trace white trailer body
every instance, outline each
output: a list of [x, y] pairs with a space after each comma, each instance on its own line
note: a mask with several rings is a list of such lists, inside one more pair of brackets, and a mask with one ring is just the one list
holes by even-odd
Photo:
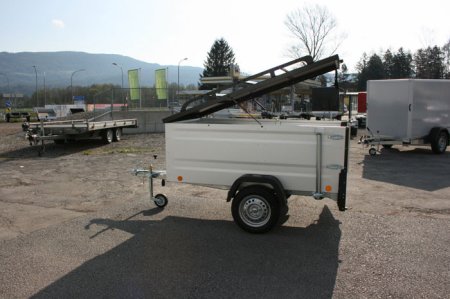
[[402, 80], [371, 80], [367, 82], [367, 95], [368, 99], [367, 118], [367, 126], [372, 134], [382, 143], [390, 144], [413, 144], [418, 145], [422, 144], [433, 143], [433, 137], [431, 131], [435, 128], [440, 128], [440, 130], [447, 133], [447, 138], [446, 143], [448, 143], [448, 133], [450, 129], [450, 80], [400, 79]]
[[191, 184], [196, 184], [230, 188], [237, 179], [243, 175], [250, 174], [270, 175], [278, 178], [286, 191], [290, 194], [321, 194], [326, 197], [337, 199], [339, 187], [339, 173], [344, 168], [345, 158], [345, 141], [346, 127], [342, 127], [339, 122], [291, 121], [262, 120], [259, 124], [253, 120], [219, 119], [201, 119], [199, 120], [166, 124], [166, 165], [168, 181], [178, 181]]

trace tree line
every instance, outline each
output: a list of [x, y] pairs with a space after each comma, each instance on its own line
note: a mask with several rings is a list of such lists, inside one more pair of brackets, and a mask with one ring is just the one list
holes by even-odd
[[[357, 71], [356, 77], [348, 72], [347, 66], [343, 64], [339, 76], [340, 84], [342, 88], [352, 91], [361, 91], [366, 90], [366, 80], [411, 78], [426, 79], [450, 79], [450, 39], [443, 47], [431, 46], [418, 50], [412, 55], [410, 51], [406, 51], [401, 47], [395, 53], [388, 49], [384, 53], [368, 56], [365, 52], [356, 67]], [[285, 21], [285, 25], [294, 39], [294, 43], [287, 51], [290, 57], [294, 58], [309, 55], [315, 60], [335, 53], [346, 37], [345, 33], [338, 32], [336, 19], [326, 6], [317, 5], [306, 5], [288, 14]], [[324, 77], [320, 76], [322, 82]]]
[[384, 53], [380, 54], [373, 53], [370, 57], [365, 52], [356, 67], [357, 71], [357, 82], [354, 88], [360, 91], [366, 90], [367, 80], [392, 79], [403, 79], [407, 78], [428, 79], [450, 79], [450, 40], [442, 47], [436, 46], [419, 49], [412, 55], [410, 51], [406, 51], [401, 47], [395, 53], [388, 49]]

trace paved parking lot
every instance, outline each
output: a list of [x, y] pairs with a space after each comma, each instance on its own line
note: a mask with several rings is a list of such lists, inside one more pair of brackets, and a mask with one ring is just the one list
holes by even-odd
[[316, 201], [308, 197], [293, 196], [289, 200], [289, 218], [285, 224], [264, 235], [254, 235], [243, 232], [232, 221], [229, 203], [224, 202], [226, 191], [186, 185], [172, 184], [156, 188], [169, 196], [169, 205], [163, 210], [156, 208], [148, 199], [147, 183], [129, 173], [130, 168], [149, 165], [153, 154], [158, 154], [158, 160], [151, 162], [158, 168], [164, 168], [164, 134], [128, 135], [119, 143], [104, 145], [99, 141], [82, 142], [64, 145], [49, 145], [43, 158], [23, 140], [19, 124], [0, 124], [0, 298], [116, 297], [149, 298], [406, 298], [447, 298], [450, 291], [450, 149], [443, 155], [434, 155], [428, 148], [396, 147], [372, 158], [354, 139], [351, 144], [348, 190], [348, 210], [340, 213], [332, 200]]

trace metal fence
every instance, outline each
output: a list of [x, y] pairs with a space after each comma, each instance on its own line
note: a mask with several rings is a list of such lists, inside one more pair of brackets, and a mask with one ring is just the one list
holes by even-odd
[[[108, 109], [116, 111], [152, 110], [167, 110], [174, 106], [177, 102], [175, 93], [166, 93], [169, 95], [164, 99], [158, 99], [157, 88], [142, 88], [134, 90], [127, 88], [115, 88], [94, 95], [93, 97], [85, 99], [84, 102], [88, 110], [97, 109]], [[138, 95], [137, 97], [132, 98], [131, 94]]]
[[[74, 87], [73, 90], [69, 89], [55, 89], [43, 90], [39, 92], [38, 97], [34, 96], [15, 102], [13, 109], [25, 108], [42, 107], [49, 105], [62, 106], [70, 106], [74, 105], [82, 107], [88, 111], [100, 110], [111, 111], [136, 111], [141, 110], [170, 111], [177, 110], [183, 103], [197, 97], [201, 97], [205, 91], [199, 90], [189, 90], [183, 89], [179, 92], [176, 86], [165, 89], [148, 88], [148, 87], [136, 89], [114, 87], [101, 90], [101, 86], [94, 86], [88, 87]], [[260, 97], [256, 100], [268, 111], [281, 111], [288, 105], [297, 108], [298, 100], [293, 101], [292, 94], [289, 89], [284, 89]], [[260, 110], [259, 105], [253, 105], [251, 101], [248, 105], [249, 110]], [[161, 90], [165, 97], [161, 99]]]

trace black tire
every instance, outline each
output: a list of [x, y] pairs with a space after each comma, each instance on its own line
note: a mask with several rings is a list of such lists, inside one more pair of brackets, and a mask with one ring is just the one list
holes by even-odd
[[432, 151], [436, 154], [443, 154], [446, 150], [449, 140], [449, 135], [447, 131], [443, 129], [439, 128], [433, 128], [430, 133], [430, 140]]
[[280, 217], [280, 210], [281, 206], [279, 201], [271, 190], [262, 186], [249, 186], [239, 191], [233, 200], [231, 209], [233, 218], [237, 225], [244, 230], [251, 233], [264, 233], [270, 230], [277, 224]]
[[377, 152], [375, 148], [371, 148], [369, 149], [369, 153], [371, 156], [375, 156]]
[[391, 144], [383, 144], [383, 146], [382, 144], [383, 148], [388, 149], [390, 149], [394, 146]]
[[117, 142], [121, 140], [122, 132], [122, 128], [116, 128], [114, 131], [113, 141]]
[[107, 130], [103, 132], [103, 137], [102, 135], [103, 141], [107, 144], [109, 144], [113, 142], [114, 134], [112, 129], [107, 129]]
[[154, 202], [156, 206], [160, 208], [164, 208], [168, 203], [168, 199], [165, 195], [161, 194], [158, 194], [154, 196], [155, 200]]

